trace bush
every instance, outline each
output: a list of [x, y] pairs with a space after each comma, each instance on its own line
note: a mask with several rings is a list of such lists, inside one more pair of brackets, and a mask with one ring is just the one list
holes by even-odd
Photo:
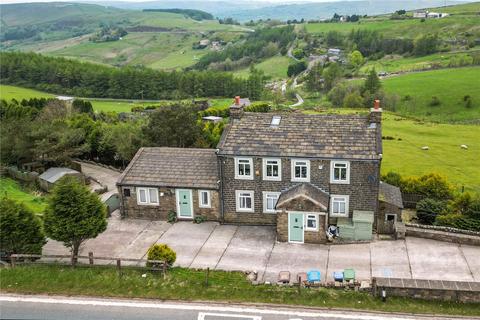
[[417, 211], [417, 218], [422, 224], [426, 224], [431, 225], [435, 222], [437, 215], [444, 213], [446, 210], [446, 205], [444, 201], [434, 199], [430, 198], [426, 198], [418, 202], [416, 207]]
[[[176, 261], [176, 254], [168, 245], [164, 244], [153, 244], [149, 249], [147, 253], [147, 259], [150, 260], [156, 260], [165, 261], [166, 264], [170, 266]], [[158, 264], [149, 262], [148, 264], [147, 262], [147, 267], [158, 267]]]
[[23, 205], [5, 197], [0, 200], [0, 251], [8, 256], [11, 254], [41, 254], [43, 245], [47, 242], [41, 227], [41, 223], [35, 215]]
[[244, 111], [247, 112], [256, 112], [267, 113], [271, 111], [271, 107], [269, 104], [265, 103], [259, 103], [257, 104], [253, 104], [244, 108]]
[[199, 224], [205, 221], [206, 221], [206, 217], [201, 215], [197, 215], [196, 217], [195, 215], [194, 222], [194, 223]]
[[362, 98], [357, 92], [353, 92], [345, 96], [343, 103], [345, 108], [359, 108], [364, 107]]
[[170, 223], [175, 223], [177, 220], [177, 216], [176, 212], [175, 212], [172, 210], [170, 210], [167, 215], [167, 221]]
[[442, 215], [437, 216], [436, 221], [436, 225], [451, 227], [465, 230], [476, 231], [480, 231], [480, 219], [477, 219], [459, 214], [455, 213], [450, 214]]
[[431, 106], [439, 106], [441, 103], [438, 97], [434, 96], [433, 96], [429, 104]]

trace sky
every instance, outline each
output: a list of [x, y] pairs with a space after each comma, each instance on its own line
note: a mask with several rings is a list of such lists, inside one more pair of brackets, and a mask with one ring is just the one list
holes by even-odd
[[[344, 0], [253, 0], [251, 1], [260, 2], [266, 2], [278, 4], [285, 3], [295, 3], [316, 2], [327, 2], [342, 1], [346, 1]], [[13, 3], [39, 2], [81, 2], [81, 0], [78, 1], [74, 0], [0, 0], [0, 4]], [[127, 0], [129, 1], [123, 1], [125, 2], [147, 2], [150, 0]], [[122, 1], [124, 0], [101, 0], [101, 2], [118, 1]], [[92, 1], [85, 1], [88, 2], [94, 2], [94, 0]], [[212, 1], [216, 1], [214, 0], [209, 0]], [[349, 0], [352, 1], [356, 1], [354, 0]]]

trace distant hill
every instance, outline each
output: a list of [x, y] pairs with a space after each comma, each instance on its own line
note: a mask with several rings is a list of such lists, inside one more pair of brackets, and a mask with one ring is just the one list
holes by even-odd
[[211, 14], [204, 11], [193, 9], [145, 9], [142, 11], [147, 12], [163, 12], [179, 14], [185, 15], [184, 16], [198, 21], [205, 20], [212, 20], [215, 18]]
[[382, 0], [364, 1], [360, 1], [346, 1], [313, 3], [290, 4], [251, 9], [226, 11], [219, 13], [219, 16], [231, 17], [240, 21], [245, 21], [263, 19], [291, 20], [296, 19], [326, 19], [330, 18], [336, 13], [342, 15], [350, 15], [354, 14], [371, 16], [388, 13], [403, 9], [406, 10], [441, 6], [445, 4], [450, 5], [465, 3], [461, 1], [427, 0], [408, 1], [400, 0]]
[[346, 1], [314, 2], [283, 4], [279, 5], [277, 3], [265, 1], [234, 0], [217, 0], [205, 1], [195, 0], [189, 1], [181, 0], [179, 1], [169, 0], [137, 2], [109, 1], [100, 1], [89, 2], [105, 5], [114, 6], [118, 8], [129, 9], [164, 8], [171, 8], [194, 9], [208, 12], [219, 18], [231, 17], [240, 21], [245, 21], [263, 19], [276, 19], [280, 20], [297, 19], [326, 19], [332, 17], [334, 13], [345, 15], [357, 14], [366, 15], [375, 15], [389, 13], [402, 9], [409, 10], [444, 6], [445, 4], [450, 5], [464, 3], [470, 1], [442, 0], [417, 0], [413, 1], [397, 0], [372, 0]]

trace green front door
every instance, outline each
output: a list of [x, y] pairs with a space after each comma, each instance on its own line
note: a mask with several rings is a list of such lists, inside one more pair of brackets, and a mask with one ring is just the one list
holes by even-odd
[[289, 213], [289, 242], [296, 242], [303, 243], [304, 241], [304, 214], [302, 213], [291, 213], [293, 212]]
[[178, 217], [181, 218], [191, 218], [193, 217], [192, 198], [192, 191], [190, 190], [186, 190], [178, 189], [177, 191], [178, 213]]

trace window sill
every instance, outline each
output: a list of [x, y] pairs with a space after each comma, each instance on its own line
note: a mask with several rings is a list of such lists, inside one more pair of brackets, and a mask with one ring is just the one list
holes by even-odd
[[254, 177], [252, 176], [245, 176], [247, 177], [241, 176], [235, 176], [235, 179], [238, 180], [254, 180]]
[[310, 182], [310, 181], [309, 177], [308, 179], [293, 178], [292, 177], [291, 182]]
[[333, 184], [350, 184], [350, 181], [346, 180], [348, 181], [341, 181], [331, 180], [330, 183]]
[[254, 210], [248, 209], [247, 210], [237, 209], [236, 212], [239, 213], [254, 213]]
[[281, 177], [263, 177], [263, 180], [266, 181], [282, 181]]
[[159, 206], [159, 204], [157, 203], [138, 203], [137, 201], [137, 205], [142, 206]]
[[208, 205], [199, 205], [199, 208], [204, 209], [211, 209], [211, 205], [206, 206]]

